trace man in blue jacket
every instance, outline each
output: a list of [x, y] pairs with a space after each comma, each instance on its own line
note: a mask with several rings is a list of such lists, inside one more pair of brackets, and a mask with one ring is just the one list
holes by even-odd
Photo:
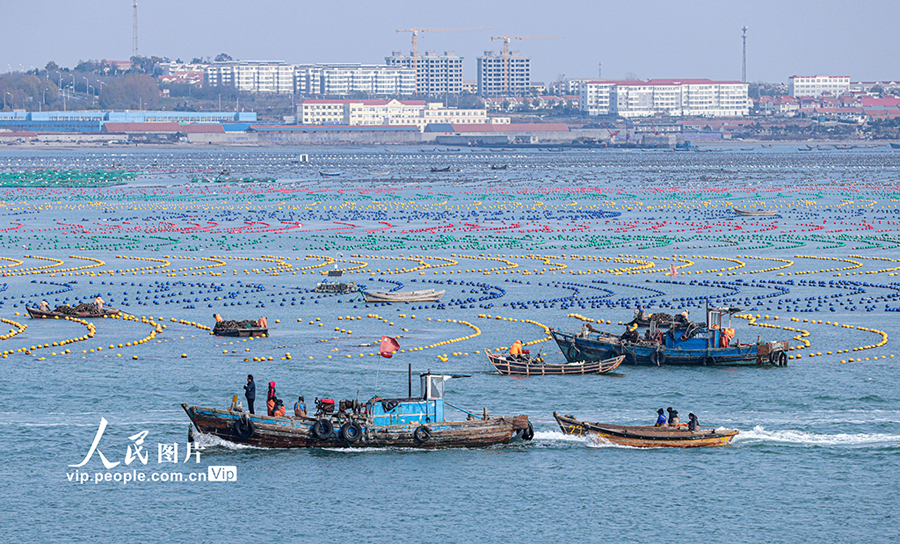
[[249, 411], [251, 414], [255, 414], [254, 409], [254, 404], [255, 398], [256, 388], [254, 380], [253, 375], [248, 375], [247, 380], [247, 384], [243, 386], [245, 390], [245, 395], [247, 402]]
[[657, 420], [655, 424], [656, 427], [667, 427], [668, 425], [667, 419], [662, 408], [657, 411], [658, 416]]

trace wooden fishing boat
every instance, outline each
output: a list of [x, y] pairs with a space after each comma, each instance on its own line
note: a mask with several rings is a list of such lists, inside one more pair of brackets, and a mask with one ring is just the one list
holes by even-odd
[[[181, 404], [198, 432], [211, 434], [228, 441], [270, 448], [334, 447], [377, 448], [392, 447], [426, 449], [485, 447], [508, 443], [515, 436], [529, 441], [535, 433], [527, 415], [509, 417], [488, 416], [486, 408], [481, 416], [456, 407], [444, 400], [444, 382], [458, 376], [428, 373], [421, 374], [422, 395], [416, 398], [385, 399], [374, 397], [364, 404], [348, 400], [340, 401], [336, 409], [334, 399], [323, 399], [317, 402], [315, 415], [296, 417], [289, 416], [277, 417], [249, 413], [233, 409], [227, 410]], [[465, 421], [450, 421], [445, 418], [445, 408], [457, 409], [468, 417]]]
[[267, 327], [261, 327], [259, 322], [254, 320], [235, 321], [235, 320], [222, 321], [217, 322], [212, 330], [213, 334], [218, 336], [235, 337], [257, 337], [268, 336], [268, 331]]
[[319, 174], [323, 177], [336, 177], [341, 175], [341, 172], [332, 172], [320, 171]]
[[733, 207], [733, 209], [737, 214], [741, 216], [758, 217], [771, 217], [775, 216], [779, 214], [779, 212], [775, 210], [764, 210], [762, 209], [750, 210]]
[[532, 358], [526, 354], [524, 358], [518, 359], [507, 354], [494, 353], [485, 348], [486, 354], [490, 362], [501, 375], [523, 376], [570, 375], [601, 374], [611, 372], [621, 364], [625, 357], [620, 356], [601, 361], [584, 361], [562, 364], [549, 364], [544, 362], [543, 358]]
[[745, 343], [737, 339], [735, 330], [731, 325], [731, 316], [741, 310], [734, 308], [707, 308], [706, 324], [691, 322], [683, 331], [671, 329], [665, 332], [658, 329], [653, 321], [649, 324], [649, 340], [635, 330], [631, 335], [619, 335], [595, 329], [587, 323], [580, 331], [569, 331], [549, 330], [568, 362], [598, 361], [621, 355], [625, 356], [624, 364], [724, 366], [729, 365], [766, 365], [787, 366], [788, 341], [778, 341]]
[[218, 336], [233, 337], [261, 337], [268, 336], [268, 328], [252, 327], [246, 327], [248, 328], [230, 329], [213, 329], [213, 333]]
[[319, 282], [314, 290], [315, 293], [347, 294], [355, 292], [359, 290], [359, 287], [353, 282], [329, 282], [325, 281], [323, 282]]
[[368, 171], [369, 175], [386, 176], [391, 174], [390, 170], [370, 170]]
[[423, 290], [385, 292], [381, 291], [362, 291], [365, 302], [370, 303], [375, 303], [424, 302], [435, 302], [439, 301], [446, 291], [444, 290], [427, 289]]
[[30, 317], [35, 319], [46, 318], [52, 319], [53, 318], [75, 317], [80, 318], [99, 318], [117, 315], [122, 312], [115, 308], [107, 307], [100, 310], [93, 308], [89, 310], [79, 310], [80, 306], [71, 309], [71, 313], [67, 312], [52, 310], [44, 311], [37, 308], [26, 307], [26, 311]]
[[691, 431], [684, 427], [627, 426], [580, 421], [569, 415], [562, 415], [555, 411], [553, 415], [564, 434], [590, 437], [599, 441], [638, 448], [675, 447], [714, 447], [728, 445], [740, 431], [730, 429], [714, 429]]
[[502, 164], [504, 165], [491, 165], [490, 168], [492, 170], [507, 170], [508, 166], [507, 164]]

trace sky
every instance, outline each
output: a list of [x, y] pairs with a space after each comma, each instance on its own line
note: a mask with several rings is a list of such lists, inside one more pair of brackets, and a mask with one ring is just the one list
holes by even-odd
[[[889, 0], [854, 2], [823, 0], [694, 1], [690, 2], [631, 0], [624, 2], [570, 0], [565, 2], [472, 0], [435, 1], [281, 0], [138, 0], [139, 53], [185, 60], [225, 53], [242, 60], [280, 60], [292, 63], [355, 62], [380, 65], [393, 50], [411, 51], [410, 33], [397, 33], [396, 29], [490, 27], [490, 30], [432, 31], [419, 35], [419, 53], [451, 51], [465, 57], [464, 80], [476, 80], [476, 58], [487, 50], [502, 51], [502, 41], [491, 41], [492, 35], [564, 36], [564, 39], [514, 40], [510, 48], [532, 58], [532, 80], [548, 83], [559, 78], [598, 78], [614, 79], [632, 75], [641, 78], [708, 78], [718, 80], [741, 80], [741, 27], [747, 25], [747, 81], [786, 82], [791, 75], [845, 75], [856, 81], [900, 79], [897, 54], [900, 49], [900, 2]], [[51, 60], [64, 67], [73, 67], [80, 59], [126, 60], [132, 53], [132, 0], [34, 0], [22, 2], [7, 1], [0, 12], [5, 21], [0, 37], [0, 73], [42, 67]]]

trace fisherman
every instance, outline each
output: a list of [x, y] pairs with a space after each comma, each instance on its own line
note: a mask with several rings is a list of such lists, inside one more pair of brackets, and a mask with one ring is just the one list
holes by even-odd
[[687, 323], [690, 321], [689, 318], [689, 311], [686, 309], [675, 317], [676, 321], [683, 323]]
[[247, 384], [244, 385], [245, 393], [245, 398], [246, 398], [250, 414], [255, 414], [254, 409], [254, 404], [256, 391], [256, 387], [252, 373], [247, 376]]
[[672, 407], [668, 407], [666, 410], [667, 412], [668, 418], [668, 426], [670, 426], [674, 427], [673, 419], [676, 417], [677, 413]]
[[509, 355], [516, 359], [521, 359], [523, 356], [523, 347], [524, 343], [520, 340], [516, 340], [512, 345], [509, 350]]
[[690, 412], [689, 417], [688, 429], [691, 431], [696, 431], [700, 430], [699, 422], [696, 415]]
[[258, 323], [258, 327], [261, 328], [267, 328], [267, 321], [266, 317], [262, 316], [264, 317], [259, 318]]
[[215, 315], [214, 313], [214, 318], [218, 324], [223, 322], [223, 319], [221, 315], [217, 313]]
[[269, 388], [267, 394], [267, 412], [269, 416], [272, 416], [275, 408], [276, 393], [274, 381], [269, 381]]
[[39, 308], [40, 310], [45, 312], [49, 311], [49, 305], [47, 301], [46, 300], [42, 300]]
[[304, 397], [300, 395], [297, 402], [295, 403], [294, 410], [295, 417], [306, 417], [307, 413], [306, 412], [306, 407]]
[[649, 327], [645, 332], [643, 339], [648, 342], [651, 341], [651, 337]]
[[101, 297], [99, 294], [95, 299], [94, 301], [94, 305], [98, 310], [102, 310], [105, 302]]
[[274, 407], [272, 415], [275, 417], [281, 417], [285, 416], [286, 410], [282, 400], [274, 397]]
[[672, 427], [677, 427], [681, 425], [680, 423], [680, 419], [677, 411], [673, 410], [671, 416], [670, 414], [669, 422], [669, 426]]
[[632, 324], [631, 326], [626, 328], [626, 332], [621, 336], [622, 341], [634, 342], [639, 339], [639, 334], [636, 332], [638, 327], [637, 324]]
[[668, 425], [666, 417], [664, 414], [664, 411], [661, 407], [657, 412], [658, 416], [657, 420], [655, 424], [656, 427], [667, 427]]

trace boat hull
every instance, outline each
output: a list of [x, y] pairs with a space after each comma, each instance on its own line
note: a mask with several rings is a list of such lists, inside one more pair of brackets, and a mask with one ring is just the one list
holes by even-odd
[[445, 290], [438, 290], [428, 289], [430, 290], [387, 292], [377, 292], [363, 291], [363, 295], [365, 302], [370, 303], [386, 302], [390, 303], [401, 302], [438, 302], [445, 293]]
[[502, 375], [525, 376], [563, 375], [578, 375], [601, 374], [611, 372], [617, 368], [624, 361], [624, 356], [615, 357], [607, 360], [590, 362], [582, 361], [576, 363], [562, 364], [546, 364], [529, 359], [519, 360], [512, 358], [505, 354], [495, 354], [486, 349], [485, 351], [491, 364]]
[[213, 329], [213, 333], [218, 336], [235, 337], [259, 337], [268, 336], [268, 332], [267, 328], [260, 328], [256, 327], [254, 328], [247, 328], [229, 329], [221, 330]]
[[690, 431], [685, 427], [622, 426], [580, 421], [571, 416], [565, 416], [554, 411], [554, 417], [564, 434], [582, 436], [587, 436], [595, 440], [636, 448], [679, 447], [683, 448], [698, 447], [718, 447], [728, 445], [739, 432], [735, 430], [717, 429]]
[[[182, 404], [183, 408], [199, 432], [216, 436], [226, 441], [268, 448], [396, 448], [436, 449], [455, 448], [477, 448], [509, 443], [517, 431], [525, 431], [528, 427], [528, 417], [524, 415], [507, 418], [503, 417], [454, 422], [429, 423], [430, 436], [425, 440], [416, 437], [416, 431], [421, 425], [399, 425], [379, 426], [362, 423], [362, 431], [357, 441], [349, 442], [341, 437], [339, 421], [334, 417], [334, 433], [323, 439], [317, 438], [312, 430], [317, 420], [311, 417], [274, 417]], [[253, 423], [253, 432], [251, 436], [240, 436], [235, 429], [235, 424], [245, 413]]]
[[26, 307], [26, 310], [31, 318], [40, 319], [42, 318], [47, 319], [71, 317], [80, 318], [99, 318], [121, 314], [120, 310], [113, 308], [106, 308], [100, 313], [76, 312], [71, 314], [67, 314], [62, 312], [50, 311], [42, 311], [37, 308]]
[[755, 344], [746, 344], [725, 348], [686, 349], [678, 348], [671, 349], [651, 342], [631, 343], [620, 342], [616, 336], [601, 334], [592, 334], [587, 337], [581, 337], [574, 334], [551, 329], [551, 334], [568, 362], [587, 361], [600, 361], [621, 355], [625, 356], [624, 364], [651, 365], [718, 366], [751, 366], [772, 364], [768, 357], [759, 355], [759, 346]]

